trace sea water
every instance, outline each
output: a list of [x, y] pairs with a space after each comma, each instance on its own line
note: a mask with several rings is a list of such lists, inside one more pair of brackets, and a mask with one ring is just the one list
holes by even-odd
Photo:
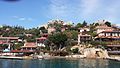
[[73, 60], [65, 59], [49, 59], [35, 60], [21, 60], [7, 59], [0, 59], [0, 68], [120, 68], [120, 62], [111, 60], [99, 59], [74, 59], [76, 60], [72, 59]]

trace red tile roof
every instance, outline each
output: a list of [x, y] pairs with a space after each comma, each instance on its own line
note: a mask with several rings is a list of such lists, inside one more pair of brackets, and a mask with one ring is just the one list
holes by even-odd
[[101, 25], [103, 26], [98, 26], [95, 28], [100, 29], [104, 29], [102, 28], [107, 29], [114, 29], [111, 27], [105, 26]]
[[37, 47], [36, 44], [37, 43], [32, 42], [28, 42], [24, 44], [25, 45], [21, 47], [24, 48], [30, 48], [28, 47], [32, 48], [30, 47], [35, 48]]

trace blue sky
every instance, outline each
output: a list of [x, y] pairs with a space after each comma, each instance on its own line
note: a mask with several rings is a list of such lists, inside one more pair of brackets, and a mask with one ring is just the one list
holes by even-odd
[[119, 26], [120, 18], [120, 0], [21, 0], [14, 2], [7, 2], [0, 0], [0, 25], [6, 24], [9, 25], [17, 25], [24, 26], [26, 28], [30, 28], [39, 26], [45, 24], [50, 20], [55, 19], [60, 19], [66, 21], [71, 21], [75, 23], [82, 22], [85, 20], [89, 23], [92, 23], [98, 20], [100, 20], [104, 19], [110, 21], [115, 24], [118, 24]]

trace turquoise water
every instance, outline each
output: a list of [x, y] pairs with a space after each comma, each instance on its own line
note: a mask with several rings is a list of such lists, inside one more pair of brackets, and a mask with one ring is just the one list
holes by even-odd
[[83, 59], [73, 60], [59, 59], [51, 59], [47, 60], [49, 59], [45, 60], [16, 60], [4, 59], [0, 59], [0, 68], [120, 68], [120, 62], [108, 60], [98, 59]]

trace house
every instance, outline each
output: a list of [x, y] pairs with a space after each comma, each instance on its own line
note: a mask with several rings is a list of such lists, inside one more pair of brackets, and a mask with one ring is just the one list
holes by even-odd
[[[19, 37], [0, 37], [0, 44], [3, 45], [4, 45], [4, 47], [0, 46], [0, 50], [3, 50], [8, 47], [8, 49], [12, 50], [10, 49], [13, 49], [11, 47], [14, 43], [19, 41]], [[6, 45], [7, 45], [7, 46], [6, 47]]]
[[105, 23], [109, 21], [103, 20], [98, 20], [96, 23], [100, 24], [96, 27], [96, 32], [99, 33], [103, 31], [111, 31], [116, 30], [114, 28], [110, 27], [108, 27]]
[[48, 38], [44, 37], [39, 37], [41, 38], [36, 38], [36, 43], [44, 43], [44, 41]]
[[99, 33], [105, 31], [113, 31], [115, 29], [111, 27], [108, 27], [108, 26], [104, 24], [100, 24], [100, 25], [96, 27], [96, 32]]
[[120, 31], [104, 31], [100, 33], [95, 37], [96, 40], [109, 41], [115, 41], [120, 40]]
[[92, 36], [87, 34], [82, 35], [84, 34], [78, 34], [78, 45], [82, 43], [88, 43], [92, 40]]
[[19, 37], [0, 37], [0, 44], [10, 43], [13, 42], [17, 42], [19, 39]]
[[36, 43], [32, 42], [27, 42], [23, 44], [25, 45], [21, 47], [21, 51], [22, 50], [34, 51], [38, 48], [37, 47]]
[[15, 49], [17, 50], [10, 50], [10, 51], [7, 49], [3, 50], [3, 55], [10, 55], [14, 56], [12, 55], [19, 56], [24, 56], [22, 55], [27, 56], [35, 53], [37, 49], [37, 47], [36, 43], [32, 42], [27, 42], [23, 44], [25, 45], [23, 46], [22, 46], [20, 50]]
[[82, 32], [81, 33], [83, 32], [90, 31], [90, 28], [86, 27], [82, 27], [84, 28], [78, 28], [78, 32]]
[[46, 33], [42, 34], [43, 35], [39, 38], [36, 38], [36, 45], [39, 47], [45, 47], [44, 43], [47, 39], [48, 35], [49, 34]]
[[108, 51], [108, 53], [113, 54], [120, 54], [120, 31], [104, 31], [100, 33], [95, 37], [95, 41], [104, 42], [106, 42], [106, 45], [104, 45], [108, 48], [106, 48]]

